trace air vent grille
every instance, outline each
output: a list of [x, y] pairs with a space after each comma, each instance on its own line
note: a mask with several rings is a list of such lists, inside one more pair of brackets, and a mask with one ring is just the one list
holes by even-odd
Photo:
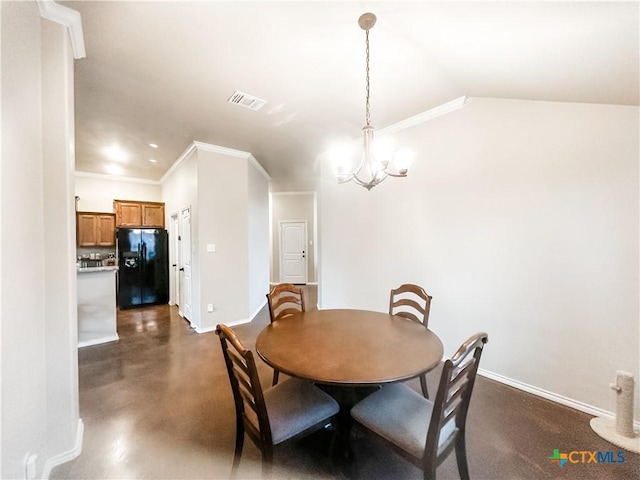
[[261, 99], [243, 92], [236, 90], [233, 94], [228, 100], [229, 103], [236, 104], [250, 109], [256, 111], [258, 110], [267, 103], [266, 100]]

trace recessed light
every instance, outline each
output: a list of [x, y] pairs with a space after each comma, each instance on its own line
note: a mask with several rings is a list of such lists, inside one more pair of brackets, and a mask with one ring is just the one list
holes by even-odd
[[154, 159], [150, 159], [148, 160], [152, 163], [156, 163], [158, 161]]
[[154, 148], [158, 148], [158, 145], [154, 143], [149, 143], [149, 145], [150, 147], [156, 149]]
[[126, 152], [121, 149], [118, 145], [115, 144], [111, 146], [103, 149], [102, 152], [110, 159], [116, 161], [122, 161], [127, 159], [128, 155]]

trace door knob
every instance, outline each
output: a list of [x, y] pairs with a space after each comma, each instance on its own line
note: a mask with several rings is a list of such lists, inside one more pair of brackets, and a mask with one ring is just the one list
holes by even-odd
[[180, 268], [179, 271], [184, 271], [184, 268]]

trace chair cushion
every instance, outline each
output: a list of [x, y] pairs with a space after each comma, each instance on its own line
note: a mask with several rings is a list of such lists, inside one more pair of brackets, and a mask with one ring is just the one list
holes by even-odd
[[[385, 386], [361, 401], [352, 408], [351, 415], [354, 419], [375, 433], [419, 459], [423, 458], [428, 430], [434, 403], [403, 384], [391, 384]], [[452, 419], [442, 430], [438, 446], [442, 445], [455, 429], [455, 423]]]
[[290, 378], [265, 391], [264, 397], [271, 427], [273, 444], [278, 444], [294, 436], [312, 426], [330, 418], [339, 411], [339, 406], [333, 398], [308, 381], [294, 378]]

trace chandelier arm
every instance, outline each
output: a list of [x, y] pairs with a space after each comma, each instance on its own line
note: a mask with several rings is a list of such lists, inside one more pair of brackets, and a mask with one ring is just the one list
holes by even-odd
[[377, 185], [386, 179], [389, 174], [385, 173], [384, 176], [380, 177], [374, 177], [369, 181], [368, 182], [364, 181], [357, 176], [357, 174], [354, 174], [352, 179], [351, 180], [355, 182], [357, 184], [365, 187], [369, 189], [369, 190], [373, 187]]
[[384, 172], [386, 173], [386, 176], [396, 177], [399, 178], [403, 178], [409, 176], [406, 173], [402, 174], [397, 174], [388, 172]]
[[337, 177], [339, 178], [337, 179], [339, 184], [347, 183], [354, 180], [354, 176], [353, 174], [349, 174], [349, 175]]
[[367, 185], [371, 182], [366, 182], [361, 179], [356, 175], [358, 174], [354, 174], [351, 180], [355, 182], [357, 184], [362, 186]]
[[365, 160], [363, 155], [359, 163], [356, 167], [355, 169], [348, 173], [342, 173], [339, 175], [344, 176], [353, 177], [363, 169], [365, 165]]

